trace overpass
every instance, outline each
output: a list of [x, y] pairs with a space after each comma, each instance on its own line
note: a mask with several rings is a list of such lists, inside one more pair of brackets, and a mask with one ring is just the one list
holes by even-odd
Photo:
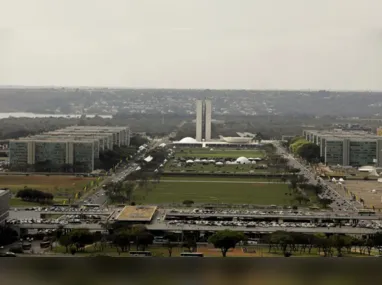
[[183, 224], [183, 225], [154, 224], [153, 224], [145, 226], [149, 230], [154, 231], [158, 230], [159, 231], [218, 231], [227, 230], [238, 231], [248, 233], [257, 233], [261, 234], [270, 233], [278, 231], [294, 232], [301, 233], [308, 233], [312, 234], [317, 233], [340, 234], [368, 235], [377, 233], [379, 230], [363, 228], [344, 227], [338, 228], [340, 227], [329, 228], [325, 227], [309, 228], [280, 227], [243, 227], [237, 226], [238, 227], [227, 226], [212, 226], [190, 225]]
[[[184, 225], [171, 225], [163, 223], [159, 223], [155, 224], [146, 225], [146, 228], [151, 231], [219, 231], [228, 229], [234, 231], [238, 231], [250, 233], [260, 233], [258, 234], [271, 233], [277, 231], [295, 232], [302, 233], [308, 233], [312, 234], [317, 233], [340, 234], [369, 235], [377, 233], [379, 230], [365, 228], [349, 227], [335, 227], [329, 228], [325, 227], [309, 228], [278, 227], [250, 227], [234, 226], [236, 227], [228, 226], [212, 226], [190, 225], [182, 224]], [[53, 230], [58, 228], [59, 224], [20, 224], [11, 226], [16, 229], [35, 229], [42, 230], [49, 229]], [[104, 230], [101, 224], [69, 224], [63, 225], [63, 229], [73, 230], [74, 229], [89, 229], [89, 231], [100, 231]]]
[[330, 220], [345, 221], [373, 220], [378, 221], [382, 221], [382, 216], [376, 215], [367, 216], [354, 214], [345, 215], [331, 214], [327, 214], [327, 213], [319, 215], [320, 214], [310, 215], [296, 215], [268, 214], [236, 214], [230, 213], [226, 214], [222, 213], [213, 213], [209, 214], [205, 213], [166, 213], [166, 219], [187, 218], [197, 218], [201, 219], [216, 218], [242, 218], [246, 219], [271, 220], [279, 220], [284, 221], [288, 220], [295, 221], [299, 220], [316, 221]]
[[[26, 229], [31, 229], [44, 230], [49, 229], [51, 230], [56, 229], [60, 226], [62, 225], [58, 224], [44, 224], [33, 223], [29, 224], [22, 224], [12, 225], [13, 228]], [[102, 226], [99, 224], [67, 224], [62, 226], [63, 229], [88, 229], [91, 231], [98, 231], [103, 230]]]
[[43, 214], [48, 215], [103, 215], [108, 216], [113, 212], [107, 212], [103, 211], [99, 212], [93, 211], [40, 211], [42, 212], [37, 212], [40, 213], [42, 216]]

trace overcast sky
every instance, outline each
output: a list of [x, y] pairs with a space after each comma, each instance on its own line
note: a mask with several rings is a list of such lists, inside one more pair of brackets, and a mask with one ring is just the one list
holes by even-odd
[[286, 89], [382, 90], [382, 0], [0, 0], [0, 85], [108, 86], [166, 88], [191, 88]]

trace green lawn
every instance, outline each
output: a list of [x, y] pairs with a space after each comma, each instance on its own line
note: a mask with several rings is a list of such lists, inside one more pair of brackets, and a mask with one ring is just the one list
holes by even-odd
[[[256, 178], [246, 177], [241, 177], [235, 176], [231, 177], [203, 176], [161, 176], [161, 181], [169, 180], [173, 180], [200, 181], [218, 181], [222, 182], [229, 181], [248, 182], [246, 181], [252, 182], [250, 181], [257, 182], [267, 182], [270, 180], [266, 178], [260, 178], [254, 177]], [[269, 181], [275, 182], [280, 181], [279, 179], [272, 179]]]
[[23, 200], [16, 198], [11, 198], [9, 203], [10, 207], [28, 207], [41, 206], [41, 204], [39, 203], [23, 201]]
[[261, 150], [251, 150], [245, 149], [247, 150], [225, 149], [215, 149], [211, 150], [208, 148], [186, 148], [180, 150], [176, 152], [175, 157], [184, 157], [207, 158], [237, 158], [243, 156], [249, 158], [255, 158], [259, 157], [261, 158], [265, 156], [265, 152]]
[[[197, 203], [229, 203], [236, 204], [283, 205], [289, 205], [293, 202], [291, 196], [284, 194], [288, 192], [288, 186], [285, 184], [265, 184], [259, 183], [255, 184], [247, 183], [228, 183], [222, 180], [221, 182], [160, 182], [159, 184], [151, 185], [148, 190], [145, 188], [137, 188], [134, 194], [134, 201], [139, 203], [154, 204], [177, 203], [181, 203], [185, 200], [192, 200]], [[199, 180], [207, 180], [200, 177]]]
[[[46, 204], [41, 204], [36, 202], [32, 202], [24, 201], [18, 198], [11, 198], [10, 201], [10, 207], [27, 207], [42, 206], [46, 206]], [[62, 204], [63, 200], [61, 199], [54, 199], [53, 202], [53, 204]]]
[[[95, 181], [95, 178], [83, 177], [79, 177], [67, 175], [37, 175], [4, 175], [0, 176], [0, 187], [5, 188], [9, 188], [14, 195], [19, 191], [27, 187], [39, 190], [45, 192], [52, 193], [54, 196], [55, 203], [61, 203], [69, 198], [73, 198], [77, 192], [82, 192], [83, 195], [89, 193], [90, 191], [84, 193], [83, 188], [91, 183], [91, 181]], [[22, 201], [18, 199], [11, 201], [11, 206], [17, 207], [18, 206], [35, 206], [31, 203]]]

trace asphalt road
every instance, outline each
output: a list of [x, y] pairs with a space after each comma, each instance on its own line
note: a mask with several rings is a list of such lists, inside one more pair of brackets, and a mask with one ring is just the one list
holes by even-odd
[[[322, 198], [328, 198], [333, 200], [333, 203], [329, 206], [336, 212], [350, 212], [357, 211], [357, 206], [346, 198], [341, 195], [336, 191], [325, 181], [321, 179], [321, 184], [328, 189], [322, 193]], [[308, 179], [311, 184], [315, 185], [319, 182], [315, 178], [315, 174], [309, 169], [290, 154], [280, 146], [279, 142], [274, 142], [275, 147], [277, 148], [277, 152], [287, 158], [290, 166], [300, 169], [300, 174], [304, 175]]]

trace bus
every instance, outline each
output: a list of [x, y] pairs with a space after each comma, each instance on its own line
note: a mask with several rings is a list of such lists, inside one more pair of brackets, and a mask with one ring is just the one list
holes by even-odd
[[360, 209], [359, 211], [358, 209], [358, 214], [361, 216], [369, 216], [374, 215], [377, 213], [374, 210], [370, 209]]
[[203, 253], [193, 252], [184, 252], [179, 255], [182, 257], [204, 257], [204, 254]]
[[84, 204], [83, 206], [87, 208], [98, 208], [102, 205], [98, 204]]
[[40, 248], [48, 248], [51, 244], [51, 242], [49, 241], [43, 241], [41, 242], [40, 243]]
[[130, 256], [141, 257], [151, 257], [152, 255], [153, 254], [149, 251], [131, 251], [129, 252]]

